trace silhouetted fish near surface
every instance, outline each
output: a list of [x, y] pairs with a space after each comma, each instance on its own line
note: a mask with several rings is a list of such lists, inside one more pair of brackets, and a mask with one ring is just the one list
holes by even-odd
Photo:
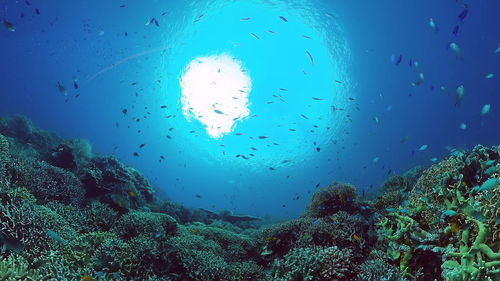
[[314, 66], [314, 61], [310, 53], [306, 50], [307, 51], [305, 51], [308, 57], [311, 62], [312, 66]]
[[301, 115], [302, 117], [306, 119], [310, 119], [308, 117], [302, 114]]
[[308, 39], [313, 39], [311, 37], [304, 35], [302, 35], [303, 38]]
[[204, 14], [200, 15], [197, 19], [192, 22], [194, 23], [199, 22], [204, 16]]
[[247, 21], [251, 19], [252, 18], [248, 17], [246, 18], [242, 18], [239, 20], [243, 21]]
[[144, 144], [142, 144], [138, 147], [141, 148], [142, 148], [146, 145]]
[[288, 20], [282, 16], [279, 16], [281, 20], [285, 21], [283, 22], [288, 22]]
[[323, 100], [323, 99], [315, 97], [312, 97], [313, 100], [315, 100], [319, 101]]
[[222, 111], [218, 110], [214, 110], [215, 113], [220, 114], [224, 114]]
[[262, 139], [266, 139], [269, 137], [267, 136], [260, 136], [257, 138]]
[[38, 15], [40, 15], [40, 10], [37, 8], [35, 8], [35, 13]]
[[250, 33], [253, 37], [259, 40], [261, 39], [256, 35], [257, 34], [252, 33]]
[[138, 157], [139, 157], [139, 154], [137, 152], [133, 152], [133, 156]]

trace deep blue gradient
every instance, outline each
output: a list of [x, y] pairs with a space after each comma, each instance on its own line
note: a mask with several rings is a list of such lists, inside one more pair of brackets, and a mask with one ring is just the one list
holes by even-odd
[[[0, 28], [0, 115], [23, 114], [31, 118], [36, 126], [56, 132], [64, 138], [88, 138], [96, 152], [113, 155], [144, 173], [160, 194], [189, 206], [274, 217], [291, 217], [299, 215], [315, 189], [335, 181], [352, 182], [360, 190], [374, 191], [390, 174], [401, 173], [417, 165], [430, 166], [433, 158], [442, 159], [453, 149], [471, 149], [475, 144], [494, 145], [500, 144], [500, 53], [494, 53], [500, 43], [499, 1], [489, 0], [466, 3], [470, 12], [461, 23], [457, 17], [464, 8], [462, 1], [251, 1], [29, 1], [8, 1], [1, 2], [0, 19], [15, 24], [16, 31]], [[188, 63], [198, 57], [227, 53], [241, 61], [253, 81], [249, 101], [250, 117], [236, 123], [231, 133], [219, 139], [210, 138], [196, 119], [188, 122], [181, 110], [179, 80]], [[445, 47], [450, 42], [455, 42], [463, 50], [460, 59]], [[466, 92], [461, 104], [455, 105], [456, 88], [463, 84]], [[429, 17], [435, 18], [440, 31], [434, 32], [429, 26]], [[484, 104], [491, 104], [491, 111], [481, 118], [480, 111]], [[69, 95], [61, 95], [56, 86], [58, 82], [65, 86]], [[421, 72], [425, 78], [420, 86], [412, 86]], [[399, 66], [391, 62], [391, 56], [403, 57]], [[459, 23], [458, 37], [454, 37], [451, 30]], [[315, 61], [313, 66], [305, 51], [309, 51]], [[256, 154], [248, 160], [235, 156]], [[78, 90], [73, 87], [73, 75], [77, 78]], [[429, 146], [425, 151], [417, 150], [424, 144]], [[495, 74], [490, 80], [484, 77], [489, 73]], [[285, 103], [272, 95], [282, 95]], [[465, 130], [460, 128], [461, 122], [467, 125]], [[269, 139], [257, 139], [263, 134]]]

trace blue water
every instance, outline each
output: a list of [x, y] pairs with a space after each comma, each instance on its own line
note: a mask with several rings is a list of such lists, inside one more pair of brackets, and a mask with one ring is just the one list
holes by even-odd
[[[498, 125], [500, 118], [500, 53], [495, 53], [500, 43], [500, 2], [492, 0], [467, 3], [468, 15], [462, 22], [456, 17], [464, 10], [463, 1], [103, 1], [10, 1], [2, 0], [0, 18], [15, 25], [15, 32], [0, 28], [0, 55], [1, 115], [22, 114], [31, 118], [36, 126], [56, 132], [63, 137], [88, 139], [97, 153], [110, 154], [142, 171], [161, 195], [189, 206], [280, 218], [299, 216], [315, 189], [335, 181], [351, 182], [361, 191], [373, 191], [392, 174], [402, 173], [416, 165], [428, 166], [449, 154], [451, 149], [471, 149], [475, 144], [498, 145], [500, 140]], [[182, 104], [180, 81], [188, 70], [187, 66], [198, 59], [225, 55], [232, 58], [251, 81], [247, 101], [241, 104], [249, 113], [232, 124], [229, 131], [216, 137], [209, 136], [200, 120]], [[213, 100], [206, 103], [212, 124], [216, 125], [229, 115], [211, 112], [215, 109]], [[456, 106], [456, 88], [464, 85], [466, 95]], [[445, 47], [451, 41], [462, 48], [459, 57]], [[428, 24], [432, 16], [440, 30], [434, 32]], [[481, 117], [481, 107], [491, 104], [491, 112]], [[59, 81], [65, 88], [68, 95], [63, 95], [56, 86]], [[421, 72], [425, 78], [419, 86], [413, 86]], [[398, 66], [390, 59], [400, 55], [402, 59]], [[457, 38], [451, 33], [457, 22], [459, 26]], [[218, 84], [231, 83], [222, 77]], [[489, 79], [484, 78], [490, 73], [495, 75]], [[423, 144], [427, 149], [418, 151]]]

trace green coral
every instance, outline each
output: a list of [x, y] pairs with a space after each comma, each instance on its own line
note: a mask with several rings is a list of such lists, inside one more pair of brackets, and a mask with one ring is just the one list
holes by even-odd
[[42, 273], [40, 269], [31, 269], [25, 259], [18, 255], [11, 255], [4, 259], [0, 260], [0, 280], [4, 281], [40, 281], [51, 280], [51, 275], [46, 273]]

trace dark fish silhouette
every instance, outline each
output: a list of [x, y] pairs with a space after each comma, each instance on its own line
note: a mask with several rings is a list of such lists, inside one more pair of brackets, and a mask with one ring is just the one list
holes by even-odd
[[284, 22], [288, 22], [288, 20], [282, 16], [280, 16], [280, 20], [281, 18]]
[[467, 17], [468, 13], [468, 7], [465, 3], [464, 5], [464, 9], [458, 16], [459, 21], [462, 21]]

